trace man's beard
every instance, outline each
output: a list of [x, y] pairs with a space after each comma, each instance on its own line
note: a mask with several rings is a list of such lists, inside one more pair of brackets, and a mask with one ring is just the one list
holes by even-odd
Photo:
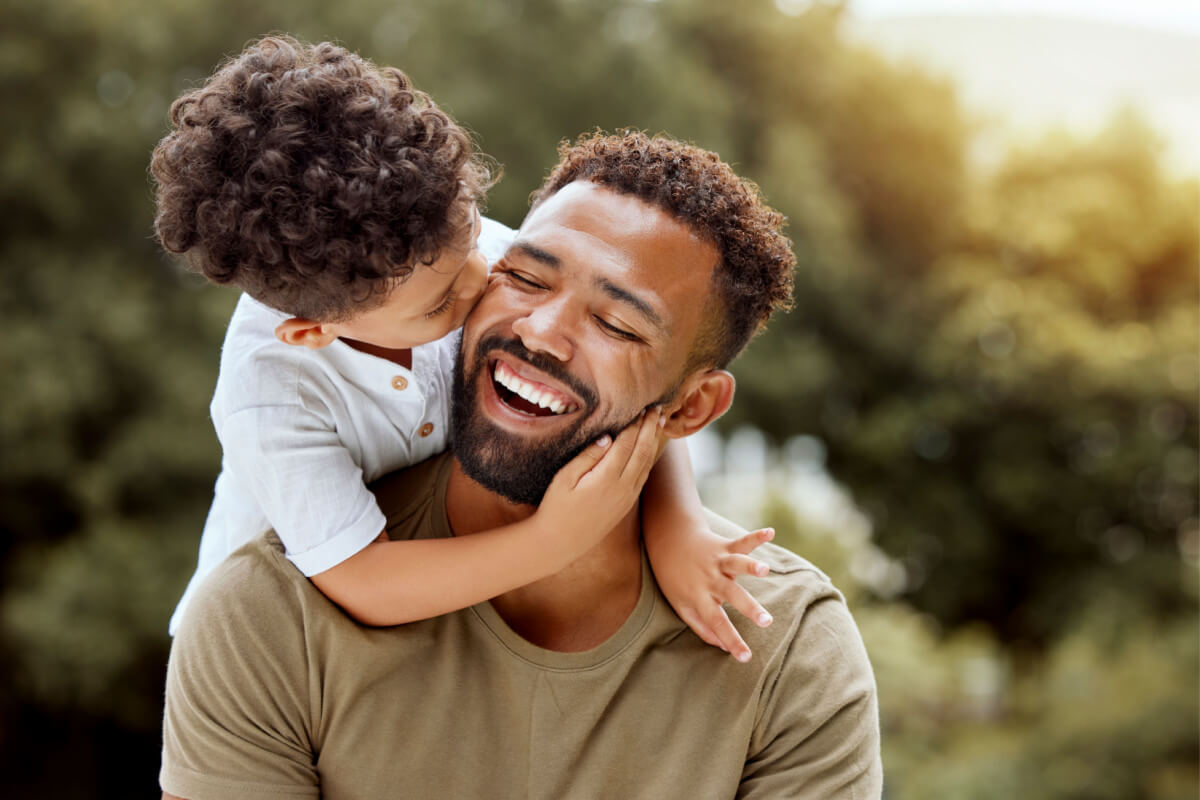
[[[555, 358], [529, 351], [517, 340], [491, 336], [481, 341], [471, 355], [461, 349], [455, 366], [451, 410], [451, 447], [465, 473], [484, 487], [515, 503], [538, 506], [557, 472], [590, 444], [606, 433], [614, 438], [632, 419], [610, 423], [591, 419], [598, 403], [597, 392], [567, 372]], [[578, 422], [547, 439], [533, 439], [516, 435], [495, 426], [477, 411], [476, 388], [480, 374], [488, 370], [486, 354], [496, 351], [507, 352], [568, 386], [582, 401]], [[487, 373], [483, 379], [491, 381], [494, 377]]]

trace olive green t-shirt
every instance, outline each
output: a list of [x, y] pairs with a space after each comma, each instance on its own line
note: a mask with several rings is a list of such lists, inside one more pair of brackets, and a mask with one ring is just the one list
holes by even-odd
[[[173, 643], [168, 672], [161, 785], [166, 792], [189, 800], [285, 798], [543, 799], [602, 798], [877, 798], [882, 790], [875, 683], [861, 639], [841, 596], [820, 571], [784, 549], [766, 545], [755, 553], [772, 567], [770, 575], [744, 582], [776, 619], [767, 629], [740, 625], [755, 658], [746, 665], [703, 643], [672, 613], [644, 560], [641, 594], [629, 618], [612, 637], [591, 651], [566, 653], [541, 649], [513, 632], [489, 603], [394, 628], [361, 627], [330, 602], [287, 561], [278, 538], [270, 534], [240, 549], [211, 575], [189, 608]], [[447, 537], [445, 493], [451, 458], [442, 456], [407, 469], [375, 487], [393, 538]], [[742, 531], [713, 515], [713, 529], [732, 537]]]

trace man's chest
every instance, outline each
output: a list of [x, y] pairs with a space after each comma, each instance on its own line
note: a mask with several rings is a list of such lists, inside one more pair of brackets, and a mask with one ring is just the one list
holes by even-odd
[[[381, 797], [595, 798], [733, 797], [740, 778], [757, 712], [755, 685], [744, 678], [730, 681], [717, 674], [738, 665], [666, 646], [641, 650], [634, 659], [629, 652], [589, 668], [554, 670], [529, 664], [487, 637], [461, 636], [461, 626], [430, 626], [417, 650], [384, 670], [371, 665], [358, 674], [355, 689], [326, 696], [317, 734], [317, 763], [324, 798]], [[330, 674], [324, 684], [350, 686], [347, 676]]]

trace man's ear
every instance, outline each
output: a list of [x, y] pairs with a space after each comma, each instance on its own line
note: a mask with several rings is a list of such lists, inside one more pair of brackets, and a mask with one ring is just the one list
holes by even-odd
[[303, 318], [290, 318], [279, 324], [275, 330], [276, 339], [288, 345], [303, 346], [313, 349], [317, 349], [327, 346], [337, 337], [336, 326]]
[[729, 371], [715, 369], [695, 374], [686, 380], [677, 399], [678, 405], [668, 418], [663, 429], [667, 435], [676, 438], [686, 437], [702, 429], [725, 413], [731, 405], [735, 389], [735, 379]]

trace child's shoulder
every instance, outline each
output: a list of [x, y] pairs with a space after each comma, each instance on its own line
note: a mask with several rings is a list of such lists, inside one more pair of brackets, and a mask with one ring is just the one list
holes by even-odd
[[502, 257], [516, 235], [516, 231], [497, 221], [486, 217], [482, 217], [480, 234], [478, 242], [480, 250], [484, 255], [490, 265]]
[[231, 317], [221, 351], [219, 372], [214, 397], [214, 412], [219, 408], [226, 415], [242, 408], [298, 404], [301, 385], [329, 378], [336, 370], [321, 363], [324, 359], [316, 351], [284, 344], [275, 337], [276, 328], [287, 316], [243, 294]]
[[[276, 351], [275, 344], [283, 345], [275, 336], [275, 331], [279, 324], [287, 318], [284, 313], [269, 307], [246, 294], [242, 294], [237, 303], [228, 324], [222, 350], [222, 361], [268, 348]], [[279, 348], [279, 353], [286, 352]]]

